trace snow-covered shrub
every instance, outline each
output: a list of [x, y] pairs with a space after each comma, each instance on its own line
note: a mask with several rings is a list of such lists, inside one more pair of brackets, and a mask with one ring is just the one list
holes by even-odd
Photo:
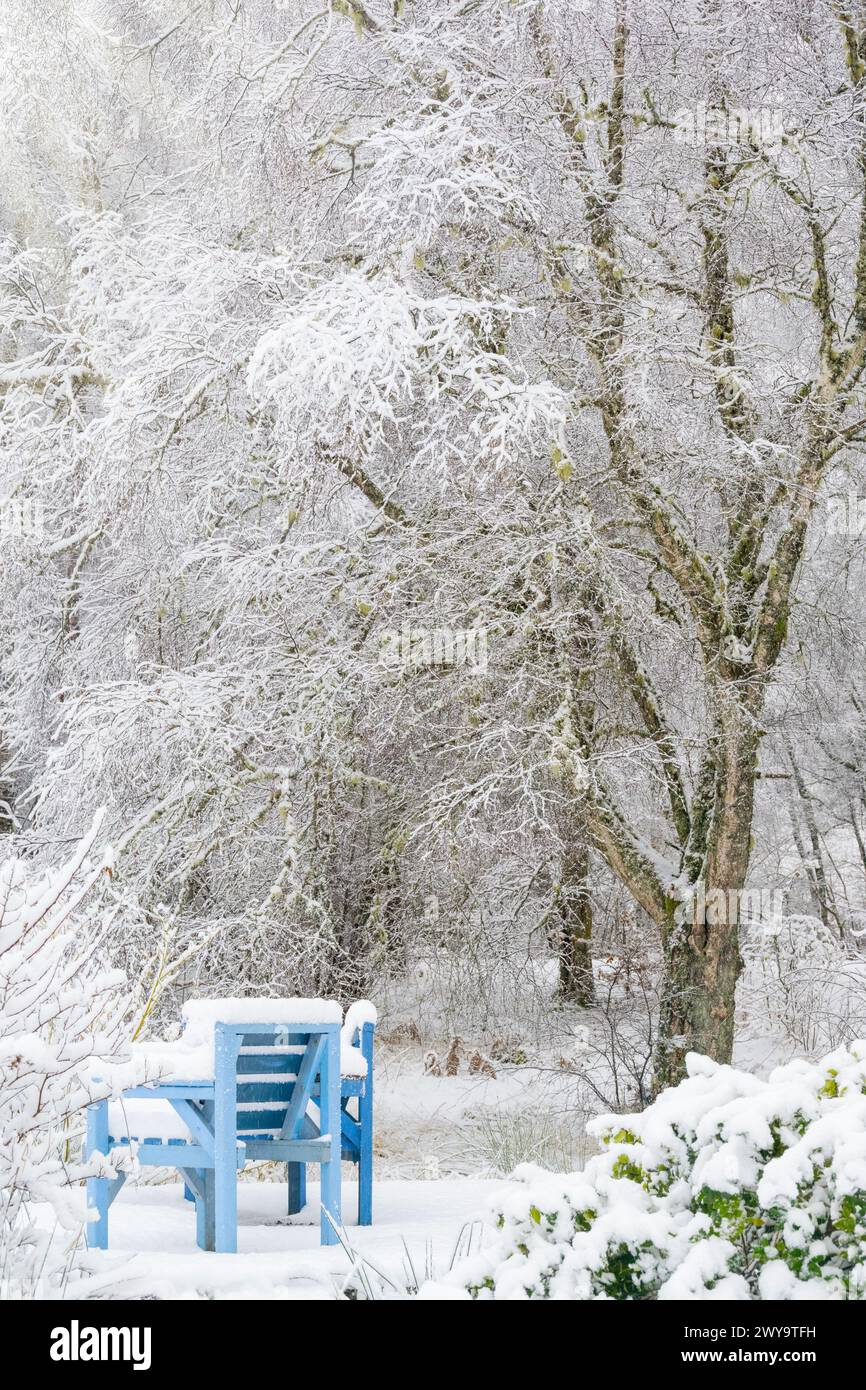
[[[15, 857], [0, 863], [0, 1296], [17, 1298], [52, 1292], [82, 1231], [85, 1212], [81, 1180], [88, 1170], [78, 1161], [86, 1104], [110, 1093], [112, 1074], [119, 1085], [121, 1051], [127, 1034], [123, 1022], [128, 1003], [122, 973], [104, 968], [100, 950], [108, 925], [85, 907], [85, 899], [110, 862], [106, 855], [87, 863], [103, 817], [99, 815], [69, 861], [55, 870], [39, 870]], [[58, 1239], [55, 1226], [69, 1234]]]
[[588, 1126], [604, 1146], [581, 1173], [558, 1176], [530, 1167], [516, 1170], [516, 1181], [493, 1199], [498, 1236], [491, 1245], [462, 1263], [447, 1280], [457, 1292], [483, 1298], [640, 1299], [737, 1299], [866, 1298], [866, 1039], [830, 1054], [817, 1064], [798, 1060], [776, 1070], [767, 1080], [690, 1053], [687, 1078], [638, 1115], [600, 1117]]

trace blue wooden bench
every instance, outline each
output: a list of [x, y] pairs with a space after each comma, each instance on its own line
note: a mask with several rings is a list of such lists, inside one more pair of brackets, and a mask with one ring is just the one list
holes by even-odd
[[[359, 1048], [366, 1064], [366, 1074], [362, 1077], [341, 1077], [341, 1117], [342, 1159], [356, 1164], [358, 1171], [358, 1225], [372, 1225], [373, 1155], [373, 1056], [375, 1023], [363, 1021], [348, 1040], [350, 1045]], [[289, 1163], [288, 1172], [289, 1201], [288, 1211], [291, 1215], [300, 1212], [306, 1204], [306, 1165], [301, 1162]], [[318, 1094], [318, 1082], [313, 1093]]]
[[[310, 1162], [321, 1166], [321, 1242], [336, 1244], [341, 1217], [340, 1174], [342, 1144], [339, 1023], [304, 1024], [216, 1023], [214, 1027], [214, 1081], [169, 1081], [124, 1091], [125, 1099], [166, 1100], [188, 1130], [189, 1139], [110, 1134], [109, 1103], [104, 1100], [88, 1109], [86, 1149], [87, 1157], [138, 1141], [138, 1161], [145, 1166], [177, 1166], [196, 1200], [198, 1246], [204, 1249], [233, 1253], [237, 1247], [237, 1173], [247, 1162], [262, 1159], [285, 1161], [294, 1171]], [[91, 1179], [87, 1183], [88, 1207], [98, 1215], [88, 1223], [88, 1245], [104, 1249], [108, 1246], [108, 1210], [125, 1177]], [[320, 1117], [318, 1125], [308, 1111], [312, 1099]]]

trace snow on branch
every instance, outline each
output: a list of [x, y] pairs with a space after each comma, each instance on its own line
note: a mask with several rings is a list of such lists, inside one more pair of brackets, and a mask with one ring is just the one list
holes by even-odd
[[111, 871], [113, 857], [109, 849], [90, 859], [104, 817], [101, 811], [66, 863], [55, 869], [38, 869], [22, 859], [10, 858], [0, 864], [0, 1267], [5, 1296], [53, 1289], [64, 1259], [63, 1247], [78, 1244], [85, 1213], [80, 1181], [88, 1171], [76, 1158], [87, 1104], [108, 1095], [128, 1077], [123, 1061], [127, 999], [123, 973], [106, 967], [102, 954], [108, 926], [83, 905], [102, 874]]
[[507, 300], [474, 300], [448, 294], [427, 298], [385, 273], [371, 278], [355, 270], [307, 292], [280, 323], [260, 336], [249, 367], [249, 389], [259, 402], [274, 403], [286, 425], [313, 431], [324, 443], [343, 444], [346, 437], [383, 436], [388, 426], [400, 427], [414, 410], [427, 420], [432, 410], [438, 417], [456, 404], [473, 411], [469, 431], [481, 448], [501, 457], [535, 436], [546, 437], [561, 430], [565, 415], [564, 393], [546, 381], [533, 382], [501, 354], [485, 349], [478, 341], [493, 332], [499, 319], [510, 319], [521, 310]]

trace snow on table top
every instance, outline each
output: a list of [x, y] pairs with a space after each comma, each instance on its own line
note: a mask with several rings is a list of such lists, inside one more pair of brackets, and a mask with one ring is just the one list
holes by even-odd
[[192, 1137], [186, 1125], [168, 1101], [160, 1099], [133, 1098], [110, 1102], [108, 1109], [109, 1136], [114, 1140], [154, 1138], [165, 1141], [176, 1138], [190, 1142]]

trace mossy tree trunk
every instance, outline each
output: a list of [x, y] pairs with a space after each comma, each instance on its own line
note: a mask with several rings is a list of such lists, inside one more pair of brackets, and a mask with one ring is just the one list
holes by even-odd
[[721, 720], [720, 736], [713, 745], [711, 781], [712, 810], [704, 846], [693, 845], [692, 867], [701, 867], [693, 896], [667, 911], [661, 932], [665, 965], [655, 1063], [656, 1088], [674, 1084], [684, 1075], [686, 1054], [693, 1050], [727, 1063], [733, 1054], [736, 990], [741, 971], [739, 905], [749, 868], [759, 736], [751, 711], [743, 707], [735, 693], [725, 692], [729, 718]]
[[583, 1007], [590, 1007], [595, 1001], [591, 951], [593, 916], [589, 882], [590, 859], [587, 844], [579, 844], [566, 850], [563, 856], [560, 881], [555, 885], [555, 938], [558, 952], [559, 968], [558, 996], [561, 1001]]
[[11, 834], [14, 828], [11, 812], [13, 806], [15, 794], [12, 781], [4, 775], [4, 770], [8, 760], [8, 753], [0, 741], [0, 834]]

